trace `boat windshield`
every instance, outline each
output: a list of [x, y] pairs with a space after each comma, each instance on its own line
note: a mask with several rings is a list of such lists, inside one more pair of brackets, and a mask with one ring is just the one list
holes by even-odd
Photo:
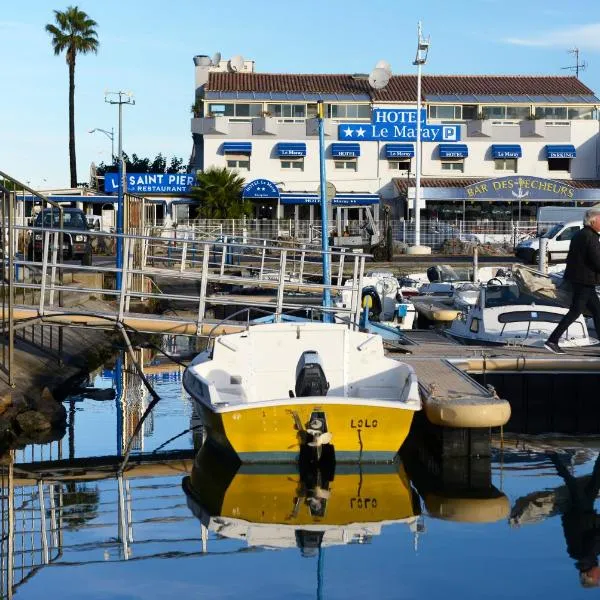
[[552, 238], [563, 228], [563, 224], [559, 223], [551, 227], [550, 229], [543, 233], [540, 237], [547, 238]]
[[485, 299], [485, 308], [509, 305], [529, 303], [523, 298], [522, 299], [518, 286], [515, 284], [510, 284], [506, 285], [490, 285], [486, 286]]

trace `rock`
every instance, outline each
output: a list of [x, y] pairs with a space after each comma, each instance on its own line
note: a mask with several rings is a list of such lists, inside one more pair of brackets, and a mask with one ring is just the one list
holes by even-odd
[[34, 435], [39, 432], [51, 429], [51, 423], [44, 415], [36, 411], [31, 410], [18, 414], [15, 419], [25, 435]]

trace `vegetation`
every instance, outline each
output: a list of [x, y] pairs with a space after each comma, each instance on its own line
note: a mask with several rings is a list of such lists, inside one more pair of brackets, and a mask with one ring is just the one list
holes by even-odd
[[191, 193], [192, 197], [200, 201], [197, 210], [197, 218], [204, 218], [221, 219], [228, 218], [239, 218], [252, 215], [252, 207], [250, 202], [242, 199], [242, 190], [244, 186], [245, 180], [234, 172], [230, 171], [226, 168], [218, 168], [214, 167], [198, 173], [196, 186], [192, 188]]
[[77, 6], [70, 6], [64, 11], [54, 10], [55, 24], [47, 24], [45, 29], [52, 37], [52, 44], [55, 56], [65, 52], [69, 76], [69, 150], [70, 172], [70, 184], [72, 188], [77, 188], [77, 176], [75, 142], [75, 126], [74, 103], [75, 81], [75, 68], [77, 54], [97, 53], [99, 43], [96, 30], [97, 23], [84, 12], [79, 10]]
[[[123, 151], [123, 157], [125, 165], [125, 169], [127, 173], [185, 173], [187, 169], [182, 158], [172, 157], [167, 166], [167, 159], [160, 152], [154, 159], [146, 158], [141, 158], [135, 153], [130, 157]], [[113, 164], [100, 163], [96, 169], [98, 177], [108, 172], [118, 172], [118, 157], [115, 157]]]

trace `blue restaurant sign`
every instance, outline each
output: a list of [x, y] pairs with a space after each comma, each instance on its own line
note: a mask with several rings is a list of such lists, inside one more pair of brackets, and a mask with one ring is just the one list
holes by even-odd
[[[375, 108], [372, 113], [372, 119], [370, 124], [360, 123], [347, 123], [338, 125], [338, 140], [366, 141], [416, 141], [417, 135], [416, 125], [417, 109], [385, 109]], [[421, 109], [421, 140], [425, 142], [456, 142], [461, 140], [460, 125], [427, 125], [426, 109]]]
[[485, 180], [465, 187], [465, 195], [467, 199], [490, 199], [521, 200], [526, 201], [543, 199], [548, 200], [570, 201], [576, 198], [576, 189], [564, 182], [537, 177], [523, 176], [509, 176], [493, 179]]
[[[145, 194], [180, 193], [189, 193], [195, 181], [195, 176], [191, 174], [146, 173], [130, 173], [126, 175], [127, 185], [127, 191], [132, 193]], [[105, 173], [105, 192], [118, 192], [118, 173]]]
[[278, 199], [280, 196], [280, 192], [276, 185], [272, 181], [265, 179], [257, 179], [248, 183], [243, 189], [242, 196], [245, 199]]

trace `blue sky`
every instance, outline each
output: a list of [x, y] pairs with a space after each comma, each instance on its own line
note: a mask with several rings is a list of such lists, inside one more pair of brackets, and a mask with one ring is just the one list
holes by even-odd
[[[194, 86], [193, 55], [221, 52], [224, 59], [236, 54], [255, 60], [258, 72], [369, 72], [380, 58], [390, 62], [395, 73], [413, 72], [417, 20], [422, 19], [424, 32], [431, 35], [432, 46], [425, 73], [567, 74], [560, 68], [574, 63], [567, 50], [577, 45], [589, 67], [580, 76], [587, 85], [600, 94], [600, 18], [595, 0], [560, 1], [556, 0], [438, 0], [308, 0], [293, 2], [223, 0], [82, 0], [75, 4], [98, 22], [99, 54], [78, 57], [76, 76], [76, 137], [79, 181], [87, 181], [90, 162], [110, 161], [110, 140], [101, 133], [88, 134], [92, 128], [117, 129], [117, 108], [104, 103], [104, 90], [132, 91], [137, 105], [124, 108], [124, 151], [153, 158], [157, 153], [188, 159], [191, 150], [190, 117]], [[0, 170], [41, 189], [69, 185], [68, 156], [67, 67], [63, 56], [55, 57], [43, 26], [53, 20], [53, 9], [63, 10], [69, 5], [45, 0], [4, 1], [0, 21], [0, 52], [4, 85], [0, 100]]]

